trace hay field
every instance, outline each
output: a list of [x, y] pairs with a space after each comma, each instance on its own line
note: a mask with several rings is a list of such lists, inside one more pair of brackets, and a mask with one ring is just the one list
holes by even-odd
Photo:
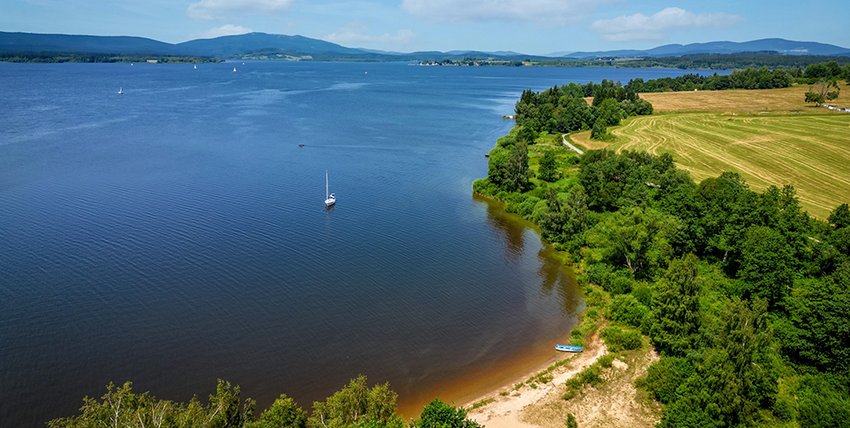
[[[658, 114], [630, 119], [610, 131], [615, 137], [614, 141], [603, 143], [590, 140], [588, 132], [571, 135], [573, 141], [588, 148], [609, 148], [615, 150], [640, 150], [656, 153], [671, 152], [679, 166], [689, 171], [696, 181], [717, 175], [723, 171], [738, 171], [753, 189], [761, 191], [771, 185], [793, 184], [802, 204], [813, 215], [824, 219], [839, 203], [850, 202], [850, 114], [833, 112], [823, 108], [810, 107], [803, 102], [803, 94], [808, 88], [798, 86], [784, 89], [748, 91], [708, 91], [681, 93], [641, 94], [644, 98], [652, 102]], [[850, 96], [845, 95], [833, 103], [841, 106]], [[850, 88], [842, 85], [844, 92], [850, 92]]]

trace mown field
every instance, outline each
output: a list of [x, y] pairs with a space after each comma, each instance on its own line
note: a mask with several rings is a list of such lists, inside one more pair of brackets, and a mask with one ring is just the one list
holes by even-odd
[[[850, 202], [850, 114], [832, 112], [824, 108], [811, 107], [803, 102], [803, 95], [808, 86], [798, 86], [785, 89], [748, 91], [742, 90], [647, 94], [640, 95], [654, 104], [657, 113], [651, 116], [636, 117], [611, 130], [615, 140], [605, 143], [591, 141], [587, 132], [571, 135], [573, 141], [588, 148], [609, 148], [615, 150], [642, 150], [654, 153], [671, 152], [680, 166], [688, 171], [698, 181], [725, 171], [735, 171], [741, 173], [753, 189], [762, 190], [771, 185], [793, 184], [802, 203], [812, 215], [823, 218], [841, 202]], [[846, 94], [834, 103], [840, 105], [850, 100]], [[842, 84], [844, 92], [850, 92], [850, 88]]]

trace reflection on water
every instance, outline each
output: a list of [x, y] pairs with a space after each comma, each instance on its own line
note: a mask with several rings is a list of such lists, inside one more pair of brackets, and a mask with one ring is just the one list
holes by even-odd
[[479, 195], [473, 195], [474, 200], [485, 203], [487, 207], [487, 221], [494, 229], [499, 231], [505, 237], [506, 251], [506, 258], [512, 262], [516, 262], [523, 252], [525, 240], [525, 234], [528, 228], [522, 223], [524, 222], [519, 216], [511, 214], [505, 211], [504, 204]]
[[565, 316], [571, 316], [575, 314], [581, 301], [580, 291], [575, 279], [574, 272], [569, 266], [565, 265], [552, 246], [540, 242], [541, 240], [532, 223], [515, 214], [505, 211], [503, 203], [480, 195], [474, 194], [472, 199], [487, 206], [487, 223], [504, 238], [505, 246], [505, 257], [509, 262], [516, 263], [525, 255], [526, 247], [526, 240], [531, 240], [540, 246], [536, 253], [539, 264], [537, 274], [541, 281], [539, 290], [543, 294], [548, 296], [555, 292], [558, 296]]
[[422, 391], [416, 396], [400, 396], [400, 412], [406, 416], [415, 416], [424, 404], [435, 396], [447, 401], [459, 404], [468, 403], [504, 385], [509, 385], [533, 371], [538, 370], [563, 356], [553, 349], [553, 344], [568, 340], [570, 329], [577, 323], [578, 315], [585, 307], [572, 268], [563, 264], [551, 246], [543, 244], [531, 224], [516, 215], [506, 212], [502, 203], [475, 194], [472, 200], [486, 208], [487, 220], [492, 232], [502, 240], [507, 264], [523, 269], [533, 269], [531, 277], [537, 282], [515, 285], [523, 289], [524, 302], [515, 302], [526, 306], [528, 318], [535, 318], [536, 329], [524, 331], [525, 338], [505, 338], [502, 345], [511, 350], [491, 359], [480, 360], [461, 375], [444, 379], [438, 387]]

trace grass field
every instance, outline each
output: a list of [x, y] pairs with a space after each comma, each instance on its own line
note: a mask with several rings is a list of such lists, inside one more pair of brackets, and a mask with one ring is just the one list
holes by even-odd
[[[747, 91], [707, 91], [680, 93], [641, 94], [653, 104], [657, 114], [629, 119], [621, 126], [611, 129], [615, 139], [608, 143], [591, 141], [587, 132], [571, 135], [573, 141], [588, 148], [609, 148], [615, 150], [641, 150], [653, 153], [671, 152], [681, 168], [689, 171], [696, 181], [717, 175], [723, 171], [740, 172], [754, 190], [762, 190], [771, 185], [793, 184], [803, 205], [812, 215], [823, 218], [838, 204], [850, 201], [850, 114], [833, 112], [823, 108], [812, 107], [803, 103], [803, 94], [809, 87], [800, 86], [787, 89]], [[843, 105], [850, 97], [846, 95], [833, 104]], [[850, 92], [850, 88], [842, 85], [843, 91]]]

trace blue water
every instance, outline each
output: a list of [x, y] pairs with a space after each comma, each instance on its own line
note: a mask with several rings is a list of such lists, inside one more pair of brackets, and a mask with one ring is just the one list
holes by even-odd
[[[133, 380], [138, 390], [150, 390], [158, 397], [186, 401], [195, 393], [204, 398], [221, 377], [238, 384], [263, 407], [283, 391], [308, 406], [361, 372], [374, 381], [389, 381], [403, 405], [452, 394], [443, 386], [472, 373], [479, 378], [510, 366], [530, 352], [551, 353], [551, 344], [565, 337], [582, 305], [569, 271], [549, 258], [535, 234], [494, 207], [471, 196], [471, 181], [486, 174], [486, 153], [511, 124], [500, 117], [511, 112], [521, 91], [565, 83], [680, 75], [683, 71], [662, 69], [456, 67], [421, 67], [399, 64], [249, 62], [198, 65], [100, 64], [0, 64], [0, 426], [33, 426], [76, 411], [84, 395], [100, 396], [107, 381]], [[323, 208], [325, 170], [339, 203], [329, 212]]]

